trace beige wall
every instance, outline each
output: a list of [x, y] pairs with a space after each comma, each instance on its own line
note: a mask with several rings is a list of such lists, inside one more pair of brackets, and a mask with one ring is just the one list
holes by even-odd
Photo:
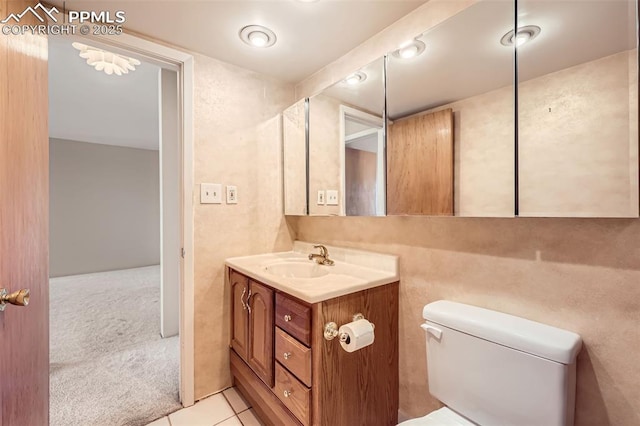
[[159, 155], [156, 151], [55, 139], [50, 139], [50, 276], [54, 277], [154, 265], [160, 263], [160, 200]]
[[286, 109], [283, 113], [283, 154], [284, 204], [284, 208], [285, 214], [292, 215], [304, 215], [307, 213], [306, 158], [305, 100], [303, 99]]
[[[310, 98], [309, 113], [309, 191], [310, 195], [309, 210], [310, 215], [340, 215], [341, 193], [340, 152], [341, 147], [340, 136], [340, 100], [326, 95], [318, 95]], [[324, 190], [326, 195], [326, 190], [337, 190], [339, 194], [339, 204], [334, 206], [317, 204], [317, 190]]]
[[493, 219], [398, 217], [375, 218], [302, 217], [288, 219], [297, 239], [400, 255], [400, 410], [411, 416], [423, 415], [439, 406], [438, 402], [428, 394], [424, 332], [420, 329], [422, 306], [433, 301], [443, 299], [472, 304], [524, 317], [579, 333], [584, 338], [584, 348], [578, 359], [577, 425], [635, 425], [640, 423], [640, 360], [636, 347], [640, 339], [640, 256], [640, 221], [628, 219]]
[[[281, 250], [291, 248], [291, 239], [282, 215], [283, 202], [282, 189], [282, 121], [280, 113], [294, 102], [292, 86], [195, 53], [195, 62], [195, 145], [194, 149], [195, 167], [194, 202], [195, 206], [195, 395], [197, 399], [229, 386], [231, 382], [229, 367], [229, 299], [224, 278], [224, 260], [229, 257]], [[235, 184], [238, 189], [238, 205], [199, 205], [199, 183]]]
[[614, 217], [632, 217], [638, 215], [638, 164], [637, 103], [637, 73], [631, 63], [637, 65], [636, 50], [623, 52], [555, 72], [519, 84], [519, 170], [520, 184], [519, 203], [521, 216]]
[[[426, 372], [424, 335], [419, 327], [423, 305], [437, 299], [448, 299], [477, 305], [521, 316], [577, 332], [584, 336], [585, 346], [578, 359], [577, 425], [635, 425], [640, 423], [640, 361], [635, 349], [640, 337], [640, 250], [637, 243], [640, 239], [640, 221], [628, 219], [489, 219], [405, 217], [365, 218], [320, 217], [289, 217], [288, 221], [295, 238], [400, 255], [401, 268], [400, 367], [400, 410], [411, 416], [422, 415], [438, 407], [439, 403], [428, 394]], [[474, 2], [433, 0], [298, 85], [295, 92], [298, 98], [318, 92], [359, 67], [394, 49], [398, 43], [431, 27]]]

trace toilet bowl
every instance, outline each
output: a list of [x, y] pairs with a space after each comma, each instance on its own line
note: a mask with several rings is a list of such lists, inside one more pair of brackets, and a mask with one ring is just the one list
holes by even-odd
[[576, 358], [582, 344], [580, 336], [575, 333], [514, 316], [477, 307], [448, 301], [438, 301], [426, 305], [423, 310], [424, 323], [420, 326], [425, 330], [426, 339], [429, 393], [446, 406], [423, 417], [402, 422], [401, 426], [434, 426], [521, 425], [572, 426], [574, 421], [576, 370]]

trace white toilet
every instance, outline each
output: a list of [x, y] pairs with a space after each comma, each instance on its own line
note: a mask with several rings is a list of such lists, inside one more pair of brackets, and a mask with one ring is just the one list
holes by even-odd
[[581, 336], [571, 332], [510, 315], [450, 301], [438, 301], [424, 306], [423, 316], [426, 321], [421, 327], [426, 331], [429, 392], [446, 406], [423, 417], [402, 422], [402, 426], [446, 426], [450, 425], [471, 426], [566, 426], [573, 425], [576, 381], [576, 358], [581, 346]]

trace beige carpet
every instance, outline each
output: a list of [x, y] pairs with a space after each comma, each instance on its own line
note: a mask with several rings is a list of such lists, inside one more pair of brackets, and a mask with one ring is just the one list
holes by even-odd
[[178, 336], [163, 340], [159, 335], [160, 323], [160, 266], [140, 268], [50, 279], [50, 426], [90, 425], [94, 426], [145, 425], [151, 421], [181, 408], [178, 400], [179, 344]]

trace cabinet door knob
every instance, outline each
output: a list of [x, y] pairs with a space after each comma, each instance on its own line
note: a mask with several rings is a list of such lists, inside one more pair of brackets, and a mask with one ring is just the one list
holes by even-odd
[[284, 393], [283, 392], [285, 398], [289, 398], [291, 396], [292, 392], [293, 391], [285, 390]]
[[285, 316], [284, 314], [284, 321], [286, 322], [290, 322], [292, 319], [291, 315], [286, 314]]
[[283, 355], [284, 359], [287, 360], [293, 355], [289, 352], [285, 352]]

